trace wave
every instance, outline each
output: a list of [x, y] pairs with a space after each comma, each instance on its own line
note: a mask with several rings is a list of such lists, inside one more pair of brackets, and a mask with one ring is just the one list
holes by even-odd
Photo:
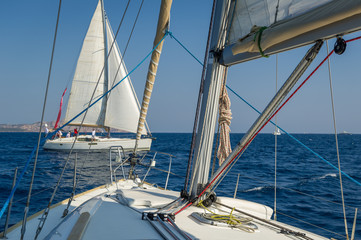
[[245, 192], [260, 191], [265, 188], [267, 187], [265, 186], [261, 186], [263, 187], [257, 187], [246, 190], [243, 191]]
[[314, 179], [317, 179], [315, 180], [323, 179], [327, 177], [337, 177], [337, 174], [335, 173], [329, 173], [327, 174], [326, 174], [320, 177]]
[[321, 176], [309, 177], [308, 177], [300, 180], [299, 184], [303, 185], [304, 184], [312, 182], [317, 182], [324, 179], [329, 178], [336, 178], [337, 176], [337, 174], [335, 173], [328, 173]]

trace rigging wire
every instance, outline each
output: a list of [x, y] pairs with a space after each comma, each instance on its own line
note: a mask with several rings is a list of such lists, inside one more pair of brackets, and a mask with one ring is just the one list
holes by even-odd
[[[240, 155], [250, 143], [258, 134], [271, 120], [287, 103], [300, 89], [313, 75], [328, 58], [332, 55], [334, 51], [331, 51], [323, 60], [309, 75], [296, 89], [284, 102], [265, 122], [260, 128], [253, 136], [245, 145], [234, 157], [220, 172], [210, 183], [208, 183], [201, 193], [195, 198], [195, 200], [201, 197], [207, 190], [207, 189], [211, 187], [217, 179], [219, 175], [223, 173], [229, 166], [233, 166], [232, 162], [237, 161]], [[175, 215], [176, 215], [193, 204], [193, 201], [191, 201], [175, 213]], [[347, 42], [351, 42], [357, 40], [361, 38], [361, 36], [345, 41]], [[346, 174], [341, 171], [341, 172], [358, 184], [361, 185], [358, 181], [354, 180], [353, 178]], [[337, 170], [337, 168], [327, 161], [328, 164], [336, 168]]]
[[48, 75], [47, 83], [46, 88], [43, 105], [41, 120], [39, 129], [38, 140], [36, 149], [35, 158], [33, 166], [33, 170], [30, 184], [29, 188], [28, 197], [26, 205], [24, 212], [24, 214], [21, 231], [21, 240], [22, 238], [23, 240], [26, 229], [27, 214], [28, 212], [31, 198], [31, 194], [35, 176], [36, 168], [38, 157], [39, 149], [41, 140], [42, 130], [45, 112], [47, 99], [48, 91], [50, 83], [50, 80], [52, 69], [54, 55], [57, 36], [59, 22], [60, 16], [61, 6], [62, 0], [59, 0], [58, 12], [57, 17], [55, 30], [52, 49], [51, 57]]
[[[124, 59], [131, 39], [137, 22], [144, 2], [144, 0], [141, 3], [136, 17], [130, 34], [128, 39], [124, 50], [122, 53], [120, 61], [117, 69], [111, 86], [113, 87], [114, 84], [118, 75]], [[140, 105], [138, 100], [135, 94], [135, 92], [132, 84], [131, 81], [129, 81], [132, 91], [134, 95], [139, 109], [140, 109]], [[150, 131], [147, 122], [145, 123], [147, 130], [148, 133], [151, 137], [151, 133]], [[109, 98], [111, 94], [112, 93], [109, 93], [107, 98], [106, 99], [107, 102]], [[123, 17], [121, 21], [123, 21], [124, 16], [126, 12], [126, 10], [123, 15]], [[130, 0], [128, 0], [127, 9], [130, 2]], [[114, 40], [115, 42], [115, 37]], [[126, 72], [126, 69], [125, 70]]]
[[[338, 170], [338, 168], [310, 148], [308, 147], [299, 140], [282, 128], [274, 123], [273, 121], [268, 121], [272, 124], [277, 127], [283, 132], [285, 133], [294, 140], [298, 143], [300, 144], [312, 153], [336, 170]], [[255, 111], [260, 114], [261, 114], [261, 112], [239, 95], [231, 88], [227, 85], [226, 84], [227, 89], [228, 89], [244, 102]], [[360, 186], [361, 186], [361, 183], [344, 172], [342, 170], [341, 173], [356, 184]], [[321, 65], [326, 61], [329, 56], [326, 56], [325, 58], [318, 66], [308, 77], [304, 82], [308, 80]], [[183, 48], [188, 52], [190, 53], [190, 51], [182, 44], [179, 41], [172, 33], [170, 33], [172, 38], [176, 40], [181, 46]], [[346, 43], [355, 41], [361, 39], [361, 36], [350, 39], [348, 41], [347, 39]], [[191, 55], [192, 57], [203, 66], [199, 60], [192, 54]], [[332, 55], [333, 51], [329, 54]], [[297, 91], [300, 89], [296, 89]]]
[[[293, 139], [295, 141], [312, 153], [320, 159], [329, 165], [336, 170], [338, 170], [338, 168], [324, 158], [313, 150], [304, 144], [299, 140], [296, 138], [291, 134], [284, 129], [277, 125], [272, 121], [270, 121], [270, 123], [277, 127], [283, 132]], [[249, 106], [255, 111], [260, 114], [262, 113], [254, 107], [252, 105], [239, 95], [232, 89], [228, 86], [226, 87], [240, 99]], [[350, 176], [346, 173], [342, 171], [340, 172], [350, 180], [357, 184], [357, 185], [361, 186], [361, 183], [356, 180]]]
[[[140, 6], [136, 17], [130, 34], [128, 39], [124, 50], [121, 57], [120, 63], [118, 67], [114, 78], [111, 85], [113, 88], [116, 78], [117, 77], [125, 55], [127, 51], [128, 47], [129, 44], [133, 34], [136, 24], [142, 8], [144, 1], [145, 0], [142, 0], [141, 4]], [[128, 4], [127, 7], [128, 7], [130, 0], [128, 0]], [[109, 97], [111, 93], [109, 93], [108, 97], [109, 99]], [[125, 11], [124, 14], [125, 16]], [[115, 43], [115, 38], [114, 41]], [[123, 19], [122, 20], [123, 22]], [[108, 99], [107, 100], [108, 102]]]
[[204, 194], [208, 188], [212, 187], [213, 184], [218, 180], [217, 178], [229, 167], [232, 162], [236, 162], [246, 149], [248, 146], [254, 139], [259, 133], [271, 120], [289, 101], [301, 88], [319, 68], [330, 56], [333, 53], [330, 53], [311, 73], [296, 89], [281, 105], [260, 127], [249, 140], [245, 144], [226, 165], [219, 172], [213, 179], [203, 190], [198, 196], [198, 198]]
[[[76, 134], [70, 150], [60, 175], [56, 184], [53, 192], [49, 200], [47, 207], [44, 211], [41, 218], [40, 218], [38, 226], [36, 231], [35, 238], [36, 240], [42, 230], [45, 223], [47, 219], [48, 214], [50, 210], [50, 207], [52, 203], [60, 184], [60, 182], [63, 176], [70, 159], [70, 157], [73, 151], [76, 142], [78, 138], [78, 134]], [[100, 81], [103, 74], [107, 74], [107, 69], [106, 69], [109, 56], [110, 55], [106, 53], [106, 47], [104, 48], [105, 62], [102, 69], [100, 73], [92, 94], [88, 103], [88, 106], [82, 118], [82, 120], [79, 127], [79, 132], [81, 132], [81, 130], [91, 104], [93, 100]], [[104, 18], [105, 20], [104, 14], [105, 16], [104, 10], [103, 1], [100, 1], [101, 5], [104, 34], [105, 34], [105, 23]], [[89, 149], [88, 152], [90, 151], [91, 145], [89, 145]], [[67, 209], [64, 211], [64, 215], [66, 213]], [[111, 48], [112, 49], [114, 42], [114, 40]], [[70, 198], [69, 202], [70, 200], [71, 202], [71, 196]], [[100, 100], [101, 98], [97, 99]], [[105, 41], [104, 44], [106, 44]]]
[[[127, 4], [124, 11], [120, 22], [118, 26], [117, 31], [110, 48], [109, 53], [107, 53], [106, 59], [104, 63], [102, 71], [98, 79], [97, 84], [93, 92], [93, 94], [89, 102], [90, 104], [92, 100], [99, 82], [104, 70], [105, 69], [111, 52], [115, 43], [115, 39], [119, 32], [126, 14], [130, 3], [130, 0], [128, 0]], [[78, 178], [74, 183], [73, 190], [69, 199], [67, 207], [64, 211], [63, 216], [64, 217], [68, 214], [68, 209], [74, 197], [75, 193], [75, 189], [78, 185], [79, 177]], [[92, 144], [90, 144], [85, 158], [83, 161], [82, 166], [80, 169], [80, 171], [79, 175], [81, 176], [80, 174], [82, 171], [90, 153], [91, 148]], [[103, 12], [102, 10], [104, 25], [104, 34], [105, 36], [106, 26], [106, 15], [104, 9], [104, 7], [102, 7]], [[69, 154], [68, 157], [69, 159], [78, 136], [76, 135]], [[86, 113], [83, 118], [80, 126], [79, 131], [80, 132], [82, 126], [85, 118]], [[115, 82], [116, 76], [113, 81], [112, 86], [113, 87]], [[107, 102], [109, 96], [111, 91], [106, 99]], [[76, 170], [74, 170], [74, 175], [76, 175]], [[75, 157], [74, 164], [76, 164], [76, 159]], [[91, 141], [93, 142], [93, 137]], [[120, 63], [121, 64], [122, 60]], [[118, 69], [119, 71], [119, 66]], [[65, 168], [66, 164], [64, 167]]]
[[[220, 35], [217, 40], [216, 38], [215, 44], [212, 48], [211, 51], [214, 57], [213, 59], [213, 63], [218, 62], [219, 54], [223, 45], [226, 40], [226, 34], [227, 20], [229, 20], [229, 13], [227, 10], [228, 14], [222, 17], [219, 27]], [[208, 154], [207, 152], [197, 151], [197, 156], [194, 158], [195, 164], [191, 179], [191, 184], [189, 192], [190, 194], [193, 193], [198, 192], [198, 189], [194, 191], [193, 187], [198, 188], [199, 184], [196, 187], [194, 184], [196, 178], [200, 179], [203, 178], [209, 174], [208, 171], [205, 175], [199, 174], [201, 172], [196, 172], [199, 170], [199, 166], [203, 166], [203, 167], [208, 165], [203, 158], [199, 157], [204, 154]], [[202, 145], [206, 142], [211, 140], [211, 138], [213, 142], [214, 135], [214, 131], [209, 132], [206, 129], [208, 124], [214, 125], [215, 122], [209, 122], [202, 119], [201, 128], [197, 130], [200, 132], [198, 144]], [[211, 91], [207, 91], [208, 96], [207, 97], [208, 101], [214, 102], [218, 102], [217, 96], [212, 96], [211, 92], [214, 91], [219, 92], [220, 88], [221, 81], [219, 80], [211, 84]], [[227, 67], [217, 63], [215, 68], [212, 67], [212, 72], [217, 76], [214, 78], [218, 79], [222, 74], [221, 69], [226, 69]], [[208, 114], [216, 114], [216, 107], [212, 107]], [[230, 6], [230, 2], [227, 2], [225, 8], [225, 9], [229, 9]], [[212, 154], [210, 148], [209, 154]], [[203, 179], [203, 180], [205, 184], [206, 179]]]
[[[116, 87], [125, 79], [137, 69], [152, 53], [165, 38], [169, 34], [167, 33], [166, 33], [156, 46], [147, 54], [145, 58], [143, 58], [141, 62], [131, 71], [122, 79], [110, 89], [102, 95], [92, 103], [90, 100], [88, 107], [82, 111], [77, 115], [74, 117], [61, 127], [55, 130], [60, 130], [62, 129], [75, 119], [81, 115], [85, 112], [85, 114], [83, 119], [84, 121], [86, 113], [89, 108], [90, 108], [103, 98]], [[43, 216], [40, 220], [36, 237], [37, 237], [45, 223], [47, 215], [48, 215], [50, 209], [50, 205], [54, 198], [61, 179], [63, 175], [68, 162], [70, 157], [69, 156], [66, 162], [65, 161], [64, 167], [61, 174], [60, 175], [58, 182], [55, 187], [54, 192], [49, 202], [48, 207], [44, 210], [43, 215]], [[73, 148], [75, 141], [74, 141], [71, 149], [74, 149]], [[49, 135], [48, 137], [43, 140], [44, 141], [50, 137]], [[79, 130], [80, 132], [80, 127]]]
[[[276, 125], [274, 134], [275, 138], [275, 154], [274, 173], [274, 220], [277, 220], [277, 135], [279, 132], [279, 131]], [[276, 86], [275, 91], [277, 94], [278, 88], [277, 84], [278, 80], [278, 54], [276, 54]], [[277, 116], [275, 116], [275, 123], [277, 126]], [[277, 17], [277, 11], [276, 13], [275, 22]], [[277, 10], [278, 12], [278, 4], [277, 6]], [[279, 5], [279, 2], [278, 3]]]
[[277, 18], [279, 10], [279, 5], [280, 1], [278, 0], [277, 2], [275, 14], [274, 23], [278, 22], [277, 21]]
[[[344, 197], [342, 181], [341, 166], [340, 161], [339, 150], [337, 132], [336, 121], [335, 110], [333, 93], [332, 78], [330, 60], [328, 57], [328, 69], [329, 77], [330, 91], [331, 103], [333, 119], [334, 131], [336, 148], [338, 164], [339, 177], [341, 194], [343, 210], [344, 223], [345, 229], [346, 239], [348, 240], [349, 238], [348, 230], [347, 225], [346, 211], [345, 208]], [[329, 54], [328, 40], [326, 40], [327, 54]]]

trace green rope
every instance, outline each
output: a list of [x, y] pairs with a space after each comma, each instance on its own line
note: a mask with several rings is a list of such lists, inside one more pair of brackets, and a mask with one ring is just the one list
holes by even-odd
[[264, 54], [264, 53], [261, 47], [261, 40], [262, 34], [265, 29], [267, 29], [267, 27], [263, 26], [265, 27], [261, 27], [256, 33], [254, 37], [254, 40], [255, 42], [258, 35], [258, 40], [257, 42], [259, 50], [260, 53], [262, 57], [268, 58], [269, 56]]

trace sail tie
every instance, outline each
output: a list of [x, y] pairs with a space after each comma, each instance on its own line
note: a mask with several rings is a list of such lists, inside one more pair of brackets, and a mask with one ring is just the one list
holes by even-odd
[[219, 162], [219, 166], [222, 166], [221, 165], [231, 152], [232, 151], [230, 141], [230, 125], [232, 117], [232, 115], [230, 107], [231, 103], [226, 89], [224, 85], [220, 98], [219, 105], [219, 120], [218, 120], [220, 127], [220, 141], [217, 153], [218, 160]]
[[259, 51], [262, 57], [268, 58], [269, 56], [264, 54], [264, 53], [261, 47], [261, 40], [262, 34], [265, 29], [267, 29], [267, 27], [265, 26], [261, 27], [255, 26], [253, 27], [251, 33], [252, 31], [256, 31], [256, 32], [254, 36], [254, 41], [255, 43], [257, 39], [257, 43], [259, 50]]

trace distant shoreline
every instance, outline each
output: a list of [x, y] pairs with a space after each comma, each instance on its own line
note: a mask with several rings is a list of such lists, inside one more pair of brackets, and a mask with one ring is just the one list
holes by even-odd
[[[0, 132], [7, 132], [11, 133], [20, 132], [39, 132], [40, 121], [35, 123], [29, 124], [0, 124]], [[55, 122], [44, 122], [43, 125], [44, 126], [42, 130], [45, 131], [45, 124], [47, 124], [49, 129], [51, 129], [55, 124]], [[63, 129], [64, 132], [70, 131], [73, 131], [76, 126], [68, 126]], [[93, 128], [91, 127], [83, 127], [81, 132], [91, 132]], [[111, 129], [111, 133], [121, 133], [124, 131], [119, 131]]]

